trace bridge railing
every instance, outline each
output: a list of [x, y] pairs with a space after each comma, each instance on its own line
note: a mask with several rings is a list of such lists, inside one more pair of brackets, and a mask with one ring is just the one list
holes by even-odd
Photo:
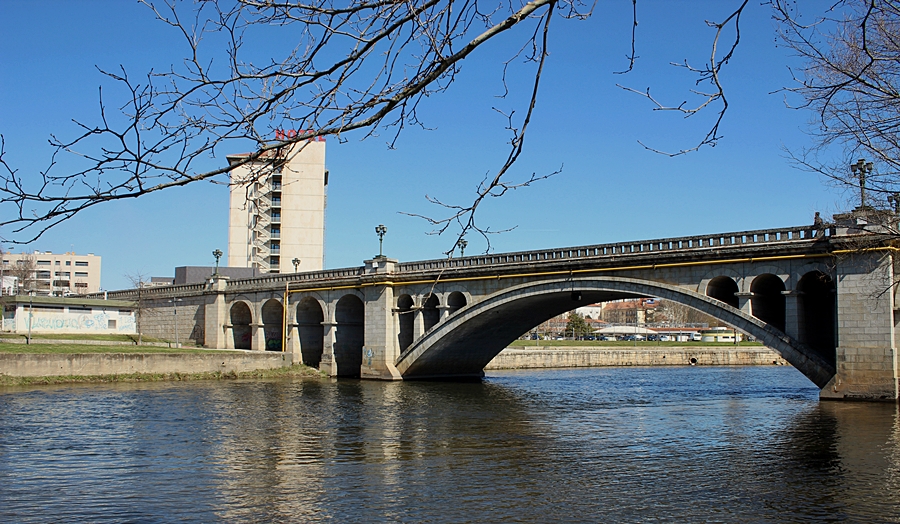
[[[330, 270], [326, 270], [302, 273], [268, 274], [262, 276], [244, 279], [228, 280], [226, 288], [280, 284], [291, 282], [318, 281], [331, 279], [352, 278], [363, 274], [364, 267], [352, 267]], [[209, 288], [209, 282], [200, 283], [152, 287], [146, 287], [141, 290], [133, 289], [90, 294], [89, 298], [105, 298], [119, 300], [151, 299], [158, 297], [186, 294], [197, 294], [201, 293]]]
[[666, 253], [716, 248], [731, 246], [764, 245], [781, 243], [816, 240], [829, 237], [835, 234], [834, 226], [819, 230], [809, 226], [796, 227], [670, 238], [632, 242], [624, 242], [565, 248], [475, 256], [469, 257], [400, 263], [399, 272], [411, 272], [450, 268], [462, 268], [585, 258], [607, 257], [651, 253]]
[[314, 281], [345, 278], [352, 278], [362, 275], [364, 271], [364, 266], [299, 273], [270, 274], [249, 279], [231, 280], [228, 283], [228, 287], [236, 287], [244, 285], [248, 285], [257, 286], [261, 284], [282, 284], [309, 281]]

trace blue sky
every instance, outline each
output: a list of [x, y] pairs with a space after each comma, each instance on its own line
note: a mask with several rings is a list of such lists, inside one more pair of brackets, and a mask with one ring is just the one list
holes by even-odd
[[[626, 67], [630, 49], [631, 1], [600, 1], [591, 20], [557, 20], [550, 36], [550, 55], [530, 133], [512, 179], [564, 169], [560, 175], [487, 202], [479, 214], [482, 225], [513, 231], [491, 237], [494, 251], [499, 252], [809, 224], [816, 210], [827, 216], [849, 207], [850, 194], [788, 164], [783, 148], [799, 148], [810, 143], [804, 132], [810, 113], [787, 108], [779, 88], [792, 84], [788, 65], [799, 65], [777, 42], [769, 8], [751, 3], [743, 16], [741, 44], [721, 77], [731, 106], [719, 132], [725, 137], [714, 147], [672, 159], [645, 150], [637, 141], [668, 150], [690, 147], [704, 135], [715, 114], [711, 111], [686, 120], [675, 113], [654, 112], [648, 100], [616, 87], [616, 83], [651, 91], [666, 103], [689, 100], [694, 78], [668, 63], [686, 60], [699, 64], [708, 56], [713, 34], [703, 20], [722, 20], [739, 1], [640, 2], [636, 68], [627, 75], [612, 74]], [[429, 237], [430, 225], [400, 212], [441, 215], [425, 198], [426, 193], [452, 203], [466, 203], [484, 175], [499, 168], [508, 153], [505, 120], [491, 108], [525, 110], [522, 102], [531, 87], [522, 69], [513, 72], [511, 97], [502, 100], [501, 67], [521, 31], [471, 55], [451, 90], [423, 101], [419, 114], [431, 130], [408, 128], [392, 150], [386, 146], [390, 132], [362, 141], [362, 134], [345, 135], [346, 142], [327, 141], [327, 166], [331, 173], [327, 210], [326, 266], [352, 267], [377, 253], [376, 224], [386, 224], [385, 254], [401, 260], [440, 258], [456, 236]], [[121, 64], [136, 74], [169, 67], [181, 54], [176, 36], [136, 2], [85, 0], [78, 2], [47, 2], [40, 10], [26, 2], [0, 2], [0, 39], [5, 73], [0, 77], [0, 131], [6, 140], [7, 160], [25, 174], [44, 168], [52, 151], [46, 143], [51, 132], [67, 138], [75, 135], [72, 118], [90, 120], [96, 116], [98, 86], [108, 84], [94, 66], [110, 69]], [[29, 246], [14, 246], [13, 252], [33, 249], [102, 255], [104, 289], [127, 288], [126, 272], [169, 277], [179, 265], [213, 265], [212, 250], [227, 248], [227, 187], [203, 182], [134, 200], [98, 206], [57, 227]], [[485, 250], [484, 241], [470, 235], [467, 255]], [[210, 158], [207, 169], [224, 164], [225, 158]], [[262, 51], [272, 42], [251, 42]]]

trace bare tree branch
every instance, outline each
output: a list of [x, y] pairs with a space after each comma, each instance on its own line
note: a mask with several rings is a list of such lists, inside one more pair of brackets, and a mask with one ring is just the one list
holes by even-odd
[[[682, 113], [687, 118], [695, 115], [715, 103], [720, 104], [717, 117], [707, 133], [700, 142], [689, 148], [685, 148], [673, 153], [660, 150], [639, 142], [646, 150], [672, 157], [681, 155], [698, 150], [704, 146], [714, 147], [720, 138], [719, 127], [728, 108], [728, 104], [723, 86], [720, 80], [720, 72], [732, 57], [740, 41], [740, 17], [750, 0], [743, 0], [739, 7], [720, 23], [706, 21], [707, 25], [716, 29], [715, 36], [713, 40], [709, 62], [702, 67], [692, 67], [686, 59], [683, 63], [672, 63], [678, 67], [682, 67], [699, 76], [696, 85], [708, 82], [713, 88], [711, 92], [692, 90], [701, 99], [698, 104], [689, 106], [686, 100], [675, 106], [664, 105], [650, 94], [650, 87], [642, 91], [617, 84], [618, 87], [645, 97], [655, 105], [654, 111], [672, 111]], [[723, 32], [731, 24], [734, 28], [734, 38], [727, 53], [721, 57], [717, 57], [719, 42]]]

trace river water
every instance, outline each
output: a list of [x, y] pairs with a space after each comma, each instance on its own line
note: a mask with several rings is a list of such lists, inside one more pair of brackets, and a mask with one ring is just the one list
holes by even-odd
[[385, 382], [342, 380], [215, 381], [0, 389], [0, 522], [219, 522], [395, 521], [400, 522], [821, 522], [900, 522], [900, 419], [897, 404], [819, 403], [816, 388], [790, 367], [665, 367], [492, 372], [482, 383]]

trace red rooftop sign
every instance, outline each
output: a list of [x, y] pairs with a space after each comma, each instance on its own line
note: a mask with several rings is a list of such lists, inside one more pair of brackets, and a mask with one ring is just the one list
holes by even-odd
[[[275, 132], [276, 140], [286, 140], [295, 138], [299, 135], [308, 134], [312, 134], [314, 130], [293, 130], [295, 129], [285, 130], [279, 129]], [[325, 137], [321, 136], [317, 136], [309, 139], [309, 140], [317, 142], [325, 142]]]

